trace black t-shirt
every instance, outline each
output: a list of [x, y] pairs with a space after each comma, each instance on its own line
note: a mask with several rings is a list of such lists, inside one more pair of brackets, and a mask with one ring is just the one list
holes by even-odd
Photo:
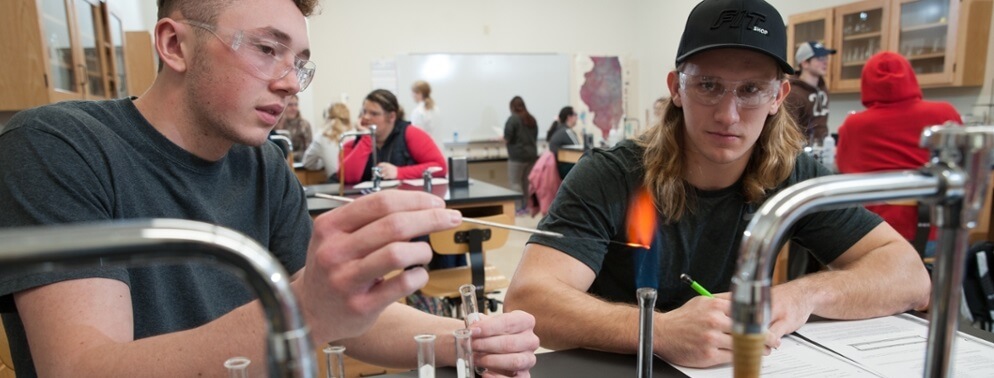
[[[252, 238], [272, 252], [290, 274], [303, 268], [312, 227], [302, 188], [273, 142], [256, 148], [236, 144], [224, 158], [215, 162], [203, 160], [172, 143], [149, 124], [129, 99], [96, 102], [65, 102], [17, 113], [0, 134], [0, 210], [0, 227], [8, 227], [149, 218], [175, 218], [201, 221], [231, 228]], [[175, 265], [156, 265], [139, 268], [106, 267], [39, 274], [12, 274], [7, 270], [0, 278], [0, 306], [18, 376], [35, 376], [21, 320], [14, 305], [12, 293], [43, 285], [73, 279], [95, 277], [115, 279], [129, 285], [132, 297], [135, 339], [193, 328], [211, 321], [255, 298], [238, 277], [221, 267], [190, 263]]]
[[[679, 221], [673, 224], [659, 223], [652, 248], [659, 260], [659, 270], [646, 271], [644, 267], [651, 266], [653, 254], [640, 252], [621, 243], [628, 243], [626, 220], [629, 203], [643, 183], [642, 149], [629, 140], [607, 150], [595, 150], [571, 171], [563, 183], [546, 217], [539, 224], [538, 228], [565, 234], [565, 239], [533, 235], [529, 241], [562, 251], [589, 266], [598, 275], [587, 292], [610, 301], [636, 303], [635, 289], [658, 279], [657, 308], [667, 311], [678, 307], [697, 294], [679, 279], [680, 273], [687, 273], [703, 286], [716, 293], [728, 291], [736, 267], [739, 245], [746, 226], [759, 205], [746, 204], [739, 182], [728, 188], [711, 191], [691, 190], [690, 209]], [[883, 220], [860, 207], [812, 213], [800, 219], [789, 233], [792, 240], [812, 250], [817, 259], [823, 263], [831, 262], [853, 245]], [[803, 153], [798, 156], [794, 171], [778, 190], [809, 178], [830, 174], [828, 170]]]

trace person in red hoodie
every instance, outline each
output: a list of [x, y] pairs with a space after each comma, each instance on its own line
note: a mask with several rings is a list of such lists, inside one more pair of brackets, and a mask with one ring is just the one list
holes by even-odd
[[[920, 168], [929, 159], [929, 152], [919, 146], [921, 134], [924, 128], [949, 122], [963, 124], [958, 111], [949, 103], [922, 100], [923, 95], [912, 67], [904, 57], [894, 52], [883, 51], [870, 58], [864, 67], [861, 76], [861, 100], [867, 110], [849, 115], [840, 127], [836, 156], [836, 163], [841, 173], [857, 173]], [[883, 204], [866, 207], [881, 216], [907, 240], [914, 240], [917, 229], [918, 210], [916, 205]], [[934, 240], [933, 234], [928, 240]]]
[[[368, 94], [363, 103], [362, 115], [359, 128], [365, 130], [371, 125], [377, 125], [377, 161], [385, 180], [399, 180], [421, 178], [425, 170], [430, 167], [439, 167], [442, 169], [434, 173], [434, 177], [445, 177], [447, 170], [445, 158], [429, 134], [418, 127], [410, 127], [410, 123], [404, 120], [404, 113], [398, 104], [396, 97], [388, 90], [378, 89]], [[373, 180], [371, 170], [373, 162], [371, 154], [372, 147], [371, 138], [364, 136], [353, 142], [345, 143], [344, 158], [341, 164], [344, 170], [344, 182], [350, 184]]]

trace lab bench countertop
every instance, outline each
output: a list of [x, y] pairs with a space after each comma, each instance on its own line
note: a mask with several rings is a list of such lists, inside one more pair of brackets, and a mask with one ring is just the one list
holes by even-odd
[[[432, 186], [432, 193], [444, 199], [448, 207], [462, 207], [477, 204], [486, 203], [509, 202], [517, 200], [521, 197], [521, 193], [510, 189], [480, 181], [471, 179], [468, 185], [463, 187], [446, 184]], [[322, 193], [334, 195], [339, 195], [339, 184], [323, 184], [321, 185], [312, 185], [304, 187], [308, 197], [307, 204], [309, 213], [314, 216], [343, 205], [341, 202], [328, 199], [314, 197], [313, 193]], [[423, 191], [425, 187], [402, 184], [396, 187], [382, 189], [382, 191], [405, 190]], [[361, 190], [352, 189], [351, 185], [346, 185], [345, 196], [356, 198], [361, 195]]]

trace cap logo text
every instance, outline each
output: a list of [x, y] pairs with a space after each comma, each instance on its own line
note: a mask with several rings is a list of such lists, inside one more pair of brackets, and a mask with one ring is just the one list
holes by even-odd
[[730, 28], [744, 28], [758, 32], [762, 34], [768, 34], [767, 30], [757, 26], [757, 24], [766, 20], [765, 15], [755, 12], [730, 10], [726, 10], [721, 12], [712, 24], [711, 29], [717, 29], [726, 24]]

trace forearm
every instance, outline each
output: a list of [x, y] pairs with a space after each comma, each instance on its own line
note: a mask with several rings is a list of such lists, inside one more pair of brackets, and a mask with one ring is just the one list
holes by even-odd
[[551, 284], [547, 283], [537, 287], [519, 286], [513, 290], [513, 297], [509, 289], [508, 299], [505, 303], [505, 311], [523, 310], [534, 315], [536, 319], [535, 334], [539, 336], [543, 347], [553, 349], [585, 348], [620, 353], [633, 353], [638, 348], [638, 309], [633, 305], [607, 302], [564, 284]]
[[360, 337], [344, 340], [337, 344], [346, 345], [346, 354], [366, 362], [388, 367], [413, 369], [417, 367], [417, 345], [413, 338], [419, 334], [432, 334], [436, 336], [435, 347], [436, 366], [453, 366], [455, 361], [454, 340], [452, 332], [465, 327], [463, 321], [451, 318], [445, 318], [428, 314], [402, 304], [393, 304], [386, 309], [371, 329]]
[[346, 148], [345, 158], [340, 163], [344, 170], [344, 179], [346, 183], [354, 184], [360, 182], [365, 172], [365, 168], [371, 151], [367, 142], [360, 142], [351, 149]]
[[857, 319], [895, 314], [912, 309], [924, 307], [928, 302], [930, 290], [930, 283], [928, 275], [922, 263], [906, 242], [896, 241], [886, 244], [868, 253], [863, 258], [842, 266], [832, 266], [829, 270], [806, 276], [783, 285], [798, 293], [802, 293], [800, 297], [808, 299], [813, 306], [813, 314], [823, 317], [835, 319]]
[[435, 177], [445, 177], [447, 173], [447, 166], [445, 157], [439, 149], [433, 139], [423, 131], [415, 128], [409, 128], [407, 132], [407, 146], [412, 158], [416, 164], [402, 167], [398, 167], [398, 179], [404, 179], [421, 178], [424, 170], [430, 167], [437, 167], [442, 169], [432, 175]]
[[[237, 309], [214, 321], [198, 328], [122, 343], [109, 342], [89, 348], [82, 347], [69, 364], [60, 366], [68, 369], [61, 372], [52, 371], [54, 376], [151, 377], [222, 376], [226, 373], [223, 364], [228, 358], [240, 356], [249, 358], [252, 362], [249, 366], [250, 376], [268, 376], [265, 328], [261, 308], [257, 300]], [[104, 335], [91, 330], [93, 338], [86, 339], [100, 341]], [[36, 365], [40, 374], [44, 376], [45, 369], [36, 359]]]

